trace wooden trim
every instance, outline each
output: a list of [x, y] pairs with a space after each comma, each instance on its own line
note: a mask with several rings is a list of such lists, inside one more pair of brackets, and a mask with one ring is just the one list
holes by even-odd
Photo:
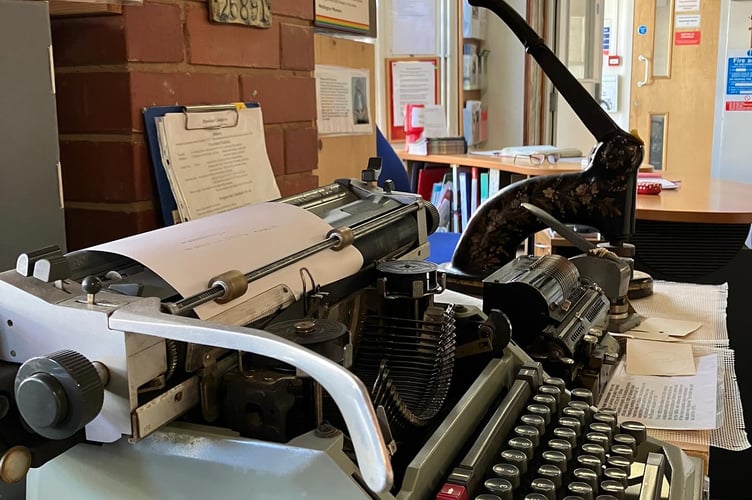
[[64, 0], [51, 0], [49, 3], [49, 12], [51, 17], [80, 16], [85, 15], [122, 14], [122, 5], [118, 3], [101, 3], [79, 2]]

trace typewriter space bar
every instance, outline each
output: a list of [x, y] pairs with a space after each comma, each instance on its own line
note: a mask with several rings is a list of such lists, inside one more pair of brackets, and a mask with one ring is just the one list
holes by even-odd
[[484, 476], [494, 463], [506, 437], [527, 403], [539, 384], [541, 372], [537, 366], [525, 365], [519, 371], [515, 381], [507, 394], [482, 431], [469, 451], [448, 477], [447, 482], [458, 485], [463, 486], [468, 493], [473, 496]]

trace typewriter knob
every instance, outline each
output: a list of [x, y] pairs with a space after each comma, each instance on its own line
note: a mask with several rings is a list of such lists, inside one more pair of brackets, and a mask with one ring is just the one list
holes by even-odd
[[82, 355], [72, 350], [63, 350], [45, 356], [29, 359], [19, 368], [15, 380], [15, 394], [17, 406], [25, 422], [36, 432], [42, 436], [51, 439], [64, 439], [71, 436], [96, 417], [102, 408], [104, 396], [104, 385], [103, 380], [106, 370], [98, 370], [96, 366]]

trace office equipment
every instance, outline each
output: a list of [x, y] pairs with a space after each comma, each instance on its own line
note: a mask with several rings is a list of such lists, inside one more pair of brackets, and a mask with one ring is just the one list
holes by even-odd
[[[13, 395], [12, 410], [0, 427], [5, 445], [18, 458], [30, 450], [29, 498], [46, 498], [53, 491], [71, 491], [78, 498], [146, 496], [196, 498], [209, 494], [292, 497], [303, 491], [315, 498], [367, 498], [369, 489], [384, 498], [428, 498], [436, 494], [476, 433], [489, 423], [488, 416], [519, 400], [515, 374], [534, 361], [514, 343], [509, 343], [509, 325], [504, 314], [436, 300], [444, 281], [436, 266], [424, 261], [426, 235], [435, 229], [435, 213], [418, 195], [385, 192], [370, 185], [376, 174], [366, 172], [366, 181], [344, 181], [282, 200], [293, 208], [318, 215], [335, 229], [320, 244], [278, 259], [259, 269], [205, 277], [206, 290], [188, 297], [179, 293], [151, 268], [124, 256], [90, 249], [59, 257], [68, 262], [68, 275], [49, 283], [13, 270], [0, 274], [0, 368], [6, 393]], [[349, 244], [364, 257], [361, 268], [328, 285], [316, 282], [318, 267], [300, 267], [304, 252], [329, 252]], [[280, 267], [297, 269], [304, 291], [295, 296], [284, 282], [246, 300], [235, 299], [248, 281]], [[671, 463], [672, 498], [682, 498], [697, 476], [692, 462], [673, 462], [676, 448], [664, 448]], [[215, 298], [231, 307], [223, 319], [197, 320], [194, 308]], [[53, 251], [27, 255], [20, 264], [36, 266], [55, 257]], [[199, 220], [155, 231], [189, 231]], [[261, 232], [258, 245], [271, 245], [270, 236]], [[184, 272], [202, 274], [198, 261]], [[85, 469], [87, 481], [70, 472]], [[221, 241], [216, 253], [219, 260], [227, 241]], [[506, 426], [517, 418], [504, 412]], [[165, 256], [176, 250], [162, 245]], [[22, 418], [35, 432], [21, 426]]]
[[[172, 111], [168, 108], [148, 108], [144, 113], [154, 168], [161, 200], [165, 223], [182, 222], [246, 205], [276, 198], [280, 195], [267, 154], [261, 110], [256, 104], [248, 106], [244, 103], [216, 106], [191, 106]], [[171, 208], [173, 199], [176, 207]]]

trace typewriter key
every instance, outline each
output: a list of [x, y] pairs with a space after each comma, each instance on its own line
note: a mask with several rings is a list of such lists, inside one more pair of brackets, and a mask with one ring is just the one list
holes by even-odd
[[507, 463], [501, 463], [493, 466], [492, 471], [495, 476], [500, 478], [505, 479], [511, 483], [514, 488], [519, 488], [521, 479], [521, 474], [519, 468], [515, 465]]
[[636, 439], [632, 436], [628, 434], [619, 433], [613, 436], [613, 444], [617, 444], [626, 445], [630, 447], [636, 455], [637, 449], [637, 444]]
[[623, 470], [626, 474], [630, 474], [631, 470], [631, 461], [627, 457], [615, 455], [611, 455], [607, 457], [606, 465], [608, 469], [612, 467]]
[[620, 426], [621, 433], [632, 435], [635, 439], [638, 446], [647, 439], [647, 435], [646, 426], [640, 422], [632, 421], [624, 421]]
[[552, 415], [557, 415], [558, 407], [556, 399], [553, 395], [539, 393], [534, 395], [532, 399], [534, 403], [542, 404], [548, 407]]
[[600, 445], [605, 449], [609, 449], [611, 442], [609, 436], [601, 432], [591, 432], [586, 433], [584, 442], [589, 442]]
[[554, 483], [549, 479], [545, 478], [536, 478], [531, 482], [530, 487], [531, 492], [536, 493], [542, 494], [548, 500], [556, 500], [556, 487]]
[[601, 468], [603, 464], [596, 456], [585, 454], [579, 454], [576, 459], [576, 463], [578, 467], [586, 468], [591, 470], [600, 476], [602, 470]]
[[540, 477], [548, 479], [552, 481], [557, 489], [561, 487], [563, 474], [561, 470], [556, 466], [549, 464], [544, 464], [539, 467], [536, 474]]
[[475, 500], [503, 500], [500, 496], [493, 494], [484, 493], [482, 494], [475, 496]]
[[514, 437], [508, 440], [508, 445], [509, 449], [518, 450], [524, 452], [529, 462], [532, 459], [534, 454], [534, 445], [532, 441], [527, 438], [518, 437]]
[[564, 405], [562, 401], [562, 390], [558, 387], [554, 385], [549, 385], [544, 383], [544, 385], [540, 386], [538, 390], [539, 393], [545, 395], [549, 395], [555, 398], [558, 407], [560, 408]]
[[590, 469], [586, 468], [576, 468], [572, 474], [573, 481], [578, 481], [589, 485], [594, 493], [595, 492], [598, 491], [598, 481], [599, 477], [595, 472]]
[[609, 425], [612, 431], [612, 435], [618, 433], [619, 429], [617, 424], [617, 420], [615, 415], [607, 413], [601, 411], [597, 411], [593, 416], [593, 422], [601, 422]]
[[501, 452], [501, 458], [503, 462], [509, 463], [516, 466], [519, 470], [522, 475], [526, 474], [527, 470], [528, 460], [526, 454], [519, 450], [507, 449]]
[[563, 416], [558, 420], [558, 424], [560, 427], [564, 427], [572, 429], [579, 440], [582, 430], [582, 426], [580, 420], [574, 417], [568, 416]]
[[544, 434], [546, 430], [546, 423], [544, 418], [539, 415], [531, 414], [525, 414], [520, 417], [520, 422], [524, 425], [529, 425], [537, 429], [540, 435]]
[[579, 401], [583, 401], [589, 405], [593, 405], [593, 395], [591, 391], [587, 389], [583, 388], [576, 388], [571, 390], [571, 396], [572, 400]]
[[624, 470], [612, 467], [607, 467], [603, 473], [603, 478], [607, 480], [611, 480], [616, 481], [622, 484], [626, 488], [628, 485], [628, 474]]
[[551, 422], [551, 411], [549, 407], [543, 404], [537, 403], [532, 403], [527, 405], [526, 409], [528, 413], [532, 414], [537, 415], [544, 419], [546, 426]]
[[555, 438], [548, 441], [548, 448], [553, 451], [561, 452], [565, 457], [566, 461], [570, 461], [573, 456], [573, 447], [569, 441], [562, 439]]
[[546, 450], [541, 455], [544, 465], [546, 464], [555, 466], [560, 469], [562, 473], [566, 473], [567, 469], [567, 465], [568, 461], [566, 456], [561, 451], [551, 450]]
[[577, 435], [573, 429], [566, 427], [557, 427], [553, 430], [552, 434], [555, 439], [562, 439], [570, 443], [572, 447], [577, 447]]
[[568, 484], [567, 489], [567, 493], [581, 498], [584, 500], [593, 500], [594, 496], [593, 489], [589, 484], [579, 481], [575, 481]]
[[584, 443], [581, 448], [584, 454], [592, 455], [596, 457], [600, 460], [602, 464], [606, 462], [606, 456], [605, 449], [601, 445], [593, 443]]
[[616, 481], [610, 480], [606, 480], [601, 482], [600, 488], [602, 493], [611, 495], [615, 497], [619, 500], [624, 500], [626, 493], [624, 485]]
[[609, 442], [610, 443], [614, 434], [612, 429], [610, 425], [602, 422], [593, 421], [589, 426], [589, 430], [593, 432], [599, 432], [607, 435]]
[[519, 425], [514, 428], [513, 432], [515, 436], [529, 439], [533, 443], [534, 447], [538, 447], [540, 443], [540, 434], [539, 430], [535, 427], [528, 425]]
[[508, 480], [496, 477], [487, 479], [484, 483], [484, 487], [491, 493], [497, 495], [503, 499], [501, 500], [512, 500], [513, 496], [513, 486]]
[[536, 492], [534, 492], [526, 494], [523, 500], [548, 500], [548, 496], [547, 498], [546, 495]]
[[580, 427], [583, 428], [586, 422], [586, 414], [583, 409], [570, 406], [568, 406], [562, 409], [562, 413], [563, 417], [574, 418], [580, 423]]

